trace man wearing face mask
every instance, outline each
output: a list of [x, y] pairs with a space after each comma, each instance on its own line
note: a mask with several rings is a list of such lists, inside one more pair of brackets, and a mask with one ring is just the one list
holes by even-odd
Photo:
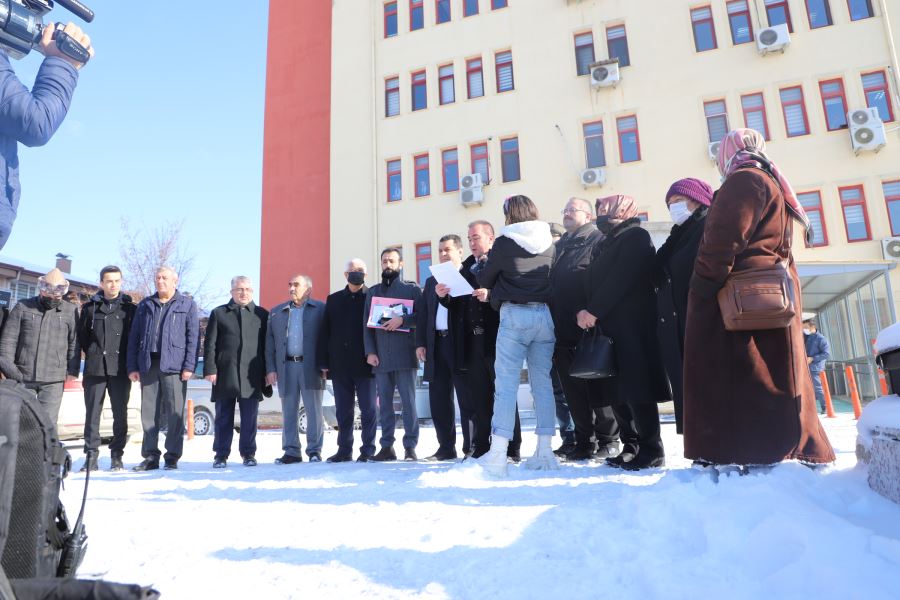
[[[363, 319], [359, 321], [363, 329], [364, 345], [368, 364], [374, 368], [377, 390], [380, 400], [379, 411], [382, 433], [380, 441], [381, 450], [370, 459], [377, 462], [397, 460], [397, 456], [393, 447], [396, 420], [393, 408], [394, 391], [398, 389], [402, 403], [402, 416], [404, 428], [403, 444], [405, 460], [415, 461], [419, 433], [415, 399], [415, 378], [418, 361], [416, 354], [415, 337], [417, 314], [421, 307], [421, 290], [415, 283], [401, 280], [400, 273], [403, 263], [399, 249], [386, 247], [381, 254], [381, 282], [368, 289]], [[367, 323], [373, 297], [413, 300], [414, 305], [412, 313], [394, 317], [378, 329], [368, 328]]]
[[62, 297], [68, 290], [69, 283], [59, 269], [55, 268], [38, 279], [39, 296], [20, 300], [11, 311], [0, 337], [0, 371], [8, 378], [24, 383], [26, 387], [36, 392], [39, 402], [47, 411], [52, 422], [56, 424], [63, 394], [64, 382], [76, 380], [80, 369], [80, 357], [76, 353], [76, 309], [71, 303], [62, 301]]
[[375, 382], [371, 366], [366, 360], [362, 330], [358, 324], [365, 319], [365, 302], [368, 289], [365, 285], [367, 270], [366, 264], [359, 258], [352, 258], [347, 264], [344, 274], [347, 284], [344, 288], [328, 296], [325, 305], [325, 313], [319, 343], [319, 364], [324, 370], [324, 374], [332, 380], [338, 429], [338, 451], [326, 462], [344, 462], [352, 460], [353, 430], [355, 398], [360, 408], [362, 426], [359, 462], [365, 462], [375, 454], [375, 437], [377, 429]]
[[820, 375], [824, 371], [826, 362], [830, 357], [830, 345], [827, 339], [818, 331], [815, 319], [811, 318], [803, 322], [804, 338], [808, 364], [819, 412], [821, 414], [825, 414], [826, 410], [824, 390]]
[[683, 422], [683, 356], [689, 286], [709, 207], [714, 197], [712, 189], [706, 182], [691, 177], [674, 182], [667, 192], [665, 200], [674, 224], [669, 237], [657, 253], [653, 273], [654, 285], [657, 291], [657, 331], [663, 362], [673, 393], [677, 432], [682, 434]]

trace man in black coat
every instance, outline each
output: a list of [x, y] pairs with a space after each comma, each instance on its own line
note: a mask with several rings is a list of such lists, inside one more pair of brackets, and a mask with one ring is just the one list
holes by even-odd
[[554, 322], [556, 341], [554, 363], [560, 378], [575, 426], [575, 447], [564, 456], [568, 460], [588, 460], [596, 454], [599, 458], [614, 456], [619, 452], [618, 428], [612, 408], [602, 397], [601, 381], [576, 378], [569, 375], [576, 347], [585, 333], [576, 323], [576, 313], [586, 307], [585, 278], [596, 246], [603, 237], [592, 221], [593, 213], [590, 202], [579, 198], [570, 198], [563, 211], [563, 224], [567, 232], [557, 244], [555, 261], [551, 273], [551, 298], [550, 307]]
[[239, 405], [241, 418], [239, 450], [244, 466], [257, 466], [255, 457], [258, 409], [264, 390], [271, 396], [271, 388], [266, 390], [265, 342], [267, 329], [268, 311], [254, 304], [252, 283], [248, 277], [238, 276], [231, 280], [231, 301], [216, 308], [210, 313], [204, 347], [204, 377], [212, 383], [212, 399], [216, 406], [213, 468], [226, 468], [233, 438], [235, 403]]
[[344, 462], [352, 460], [353, 433], [355, 396], [359, 404], [362, 424], [360, 456], [357, 462], [365, 462], [375, 454], [375, 439], [377, 427], [375, 380], [371, 365], [366, 360], [362, 330], [359, 325], [364, 319], [367, 288], [364, 283], [367, 272], [366, 264], [361, 259], [355, 258], [348, 262], [344, 274], [348, 283], [346, 287], [328, 296], [325, 305], [325, 314], [319, 339], [318, 362], [323, 368], [327, 377], [331, 378], [334, 392], [336, 416], [338, 425], [338, 451], [326, 462]]
[[82, 306], [77, 331], [79, 349], [84, 352], [83, 383], [86, 413], [84, 433], [84, 449], [87, 459], [82, 470], [97, 470], [100, 439], [99, 428], [104, 398], [108, 391], [113, 417], [113, 440], [109, 445], [111, 456], [111, 471], [123, 470], [122, 459], [127, 438], [127, 410], [132, 382], [128, 377], [126, 364], [128, 339], [136, 307], [130, 296], [121, 293], [122, 273], [118, 267], [110, 265], [100, 271], [100, 291]]

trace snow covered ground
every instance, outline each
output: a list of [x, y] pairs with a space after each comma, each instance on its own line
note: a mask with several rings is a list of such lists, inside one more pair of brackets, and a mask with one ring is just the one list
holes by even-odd
[[[718, 483], [690, 469], [672, 424], [663, 425], [668, 467], [632, 475], [597, 464], [565, 466], [555, 473], [534, 473], [513, 465], [508, 481], [489, 480], [474, 466], [447, 463], [323, 464], [273, 465], [281, 453], [279, 432], [259, 432], [258, 468], [244, 468], [239, 461], [225, 470], [212, 470], [211, 436], [187, 440], [179, 471], [140, 474], [99, 472], [92, 475], [86, 518], [90, 547], [79, 576], [154, 585], [166, 599], [297, 598], [535, 599], [628, 598], [867, 598], [900, 598], [900, 508], [870, 490], [854, 455], [856, 431], [851, 415], [823, 420], [838, 454], [837, 463], [818, 472], [789, 462], [765, 474], [722, 477]], [[83, 489], [84, 474], [72, 473], [63, 496], [70, 514], [76, 515]], [[418, 453], [423, 457], [437, 448], [432, 428], [423, 427]], [[139, 463], [139, 445], [128, 445], [125, 464]], [[336, 449], [336, 432], [326, 433], [325, 457]], [[533, 452], [534, 435], [527, 433], [522, 455]], [[100, 467], [109, 468], [106, 449]]]

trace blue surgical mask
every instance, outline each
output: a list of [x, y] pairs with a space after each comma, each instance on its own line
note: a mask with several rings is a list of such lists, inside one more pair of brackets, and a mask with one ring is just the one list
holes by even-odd
[[693, 212], [689, 209], [686, 201], [673, 202], [669, 207], [670, 214], [672, 219], [677, 225], [681, 225], [691, 218]]

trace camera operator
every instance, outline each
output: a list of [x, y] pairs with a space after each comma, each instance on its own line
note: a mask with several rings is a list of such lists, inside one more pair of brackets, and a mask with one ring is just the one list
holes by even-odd
[[[0, 250], [8, 240], [16, 216], [20, 193], [18, 169], [17, 142], [29, 146], [40, 146], [48, 142], [60, 125], [68, 111], [78, 78], [78, 72], [83, 64], [61, 53], [53, 37], [55, 26], [46, 26], [37, 49], [45, 56], [36, 78], [31, 92], [17, 79], [6, 51], [0, 44]], [[88, 37], [78, 26], [70, 22], [62, 30], [87, 49], [91, 57], [95, 54]]]

